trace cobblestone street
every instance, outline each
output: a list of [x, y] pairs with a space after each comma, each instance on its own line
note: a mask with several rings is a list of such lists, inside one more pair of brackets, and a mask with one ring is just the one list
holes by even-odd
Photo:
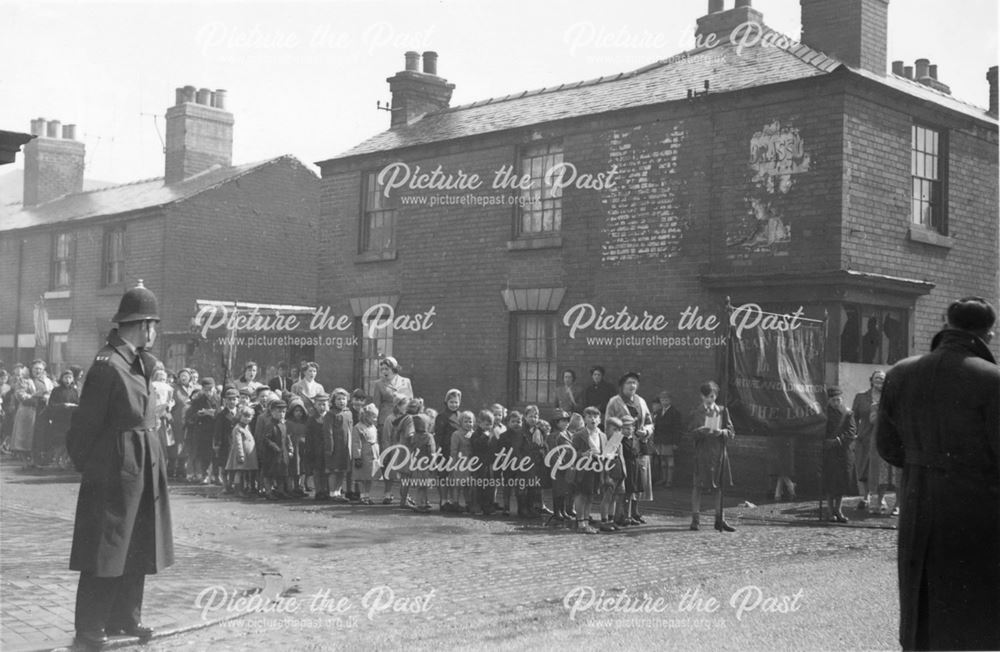
[[[763, 508], [726, 511], [730, 516], [742, 514], [735, 534], [722, 535], [707, 527], [691, 533], [678, 504], [663, 499], [647, 524], [618, 534], [585, 536], [532, 521], [413, 513], [382, 505], [365, 507], [318, 504], [308, 500], [269, 503], [222, 498], [215, 487], [179, 485], [171, 493], [179, 561], [164, 573], [148, 578], [144, 619], [168, 637], [153, 639], [148, 650], [175, 650], [455, 648], [462, 647], [550, 648], [554, 645], [647, 647], [652, 643], [702, 649], [793, 648], [802, 649], [896, 649], [895, 535], [885, 518], [875, 527], [838, 527], [819, 523], [814, 519], [761, 519]], [[5, 463], [3, 477], [3, 644], [5, 649], [49, 649], [70, 642], [76, 574], [66, 570], [77, 487], [73, 473], [28, 474]], [[285, 597], [262, 614], [233, 600], [245, 589], [265, 587], [265, 573], [280, 573]], [[815, 512], [815, 502], [767, 507], [792, 514]], [[631, 614], [608, 606], [631, 607]]]

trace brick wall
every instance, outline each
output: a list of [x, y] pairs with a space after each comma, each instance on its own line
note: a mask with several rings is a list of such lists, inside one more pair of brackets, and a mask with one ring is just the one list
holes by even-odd
[[[146, 286], [159, 294], [164, 286], [161, 264], [163, 236], [163, 223], [159, 213], [152, 211], [144, 215], [126, 220], [126, 283], [114, 287], [102, 288], [102, 263], [104, 231], [107, 226], [121, 222], [102, 221], [53, 229], [22, 231], [3, 235], [0, 247], [4, 268], [14, 270], [9, 282], [0, 283], [0, 301], [9, 306], [16, 305], [17, 242], [24, 239], [23, 284], [21, 290], [21, 308], [20, 333], [33, 333], [32, 309], [39, 297], [51, 288], [51, 260], [54, 233], [69, 232], [73, 235], [75, 249], [68, 297], [50, 298], [45, 301], [49, 319], [72, 319], [66, 352], [68, 364], [89, 365], [111, 325], [110, 319], [116, 311], [123, 291], [142, 278]], [[0, 313], [0, 334], [13, 334], [15, 309]], [[40, 347], [31, 352], [22, 351], [19, 356], [22, 361], [43, 353]]]
[[[725, 292], [708, 289], [705, 274], [726, 276], [738, 287], [741, 278], [772, 273], [807, 279], [813, 273], [847, 269], [914, 278], [930, 277], [950, 294], [968, 264], [982, 280], [967, 286], [995, 298], [997, 224], [969, 227], [969, 217], [996, 205], [995, 169], [976, 170], [975, 162], [988, 158], [988, 137], [956, 132], [951, 138], [953, 154], [952, 222], [956, 229], [955, 262], [943, 268], [906, 238], [907, 211], [895, 227], [882, 216], [908, 207], [908, 168], [899, 173], [897, 161], [909, 161], [909, 130], [882, 124], [899, 120], [883, 107], [863, 107], [848, 89], [847, 73], [816, 80], [491, 135], [461, 142], [441, 143], [387, 155], [324, 163], [321, 208], [324, 225], [320, 277], [319, 303], [331, 305], [335, 313], [348, 313], [351, 296], [399, 295], [398, 313], [414, 313], [436, 307], [434, 326], [423, 333], [396, 332], [392, 348], [417, 392], [437, 407], [450, 386], [463, 388], [465, 406], [475, 408], [496, 401], [515, 403], [507, 385], [511, 318], [500, 295], [504, 287], [565, 287], [565, 295], [557, 312], [556, 350], [559, 368], [574, 367], [581, 385], [591, 364], [604, 364], [612, 381], [630, 368], [643, 372], [640, 394], [650, 399], [662, 388], [673, 390], [676, 403], [685, 410], [697, 402], [697, 383], [716, 375], [717, 352], [706, 345], [597, 340], [593, 337], [630, 335], [585, 328], [571, 337], [564, 317], [572, 307], [585, 303], [612, 313], [661, 314], [670, 322], [664, 330], [638, 336], [716, 335], [718, 331], [679, 331], [678, 316], [688, 306], [721, 317]], [[362, 173], [398, 159], [428, 171], [440, 165], [444, 172], [476, 173], [488, 181], [499, 166], [514, 164], [521, 144], [560, 140], [564, 159], [585, 174], [617, 168], [617, 187], [599, 191], [568, 188], [563, 193], [561, 242], [554, 248], [508, 250], [515, 212], [510, 207], [398, 206], [397, 211], [397, 254], [395, 260], [358, 261]], [[824, 308], [840, 311], [837, 290], [792, 282], [780, 292], [745, 284], [733, 301], [807, 306], [808, 316], [821, 317]], [[757, 491], [769, 482], [772, 453], [765, 438], [743, 437], [732, 447], [738, 482]], [[353, 383], [353, 350], [320, 350], [329, 382], [346, 386]], [[815, 442], [802, 442], [796, 454], [803, 490], [817, 489], [818, 449]], [[920, 333], [930, 332], [930, 315], [941, 308], [921, 298], [916, 310]], [[969, 183], [991, 186], [981, 199], [965, 200]], [[858, 243], [859, 220], [865, 220], [866, 241]]]
[[[167, 283], [161, 296], [162, 328], [166, 341], [191, 343], [190, 320], [197, 314], [197, 299], [313, 306], [317, 284], [318, 181], [315, 175], [294, 158], [282, 157], [235, 180], [168, 207], [166, 215], [167, 229], [162, 263]], [[239, 368], [250, 359], [258, 361], [263, 375], [267, 366], [287, 357], [286, 346], [238, 349], [235, 363]], [[221, 381], [218, 352], [222, 349], [206, 342], [191, 357], [190, 364], [199, 364]], [[224, 331], [213, 331], [212, 338], [221, 335]]]
[[[189, 322], [195, 313], [195, 299], [215, 299], [313, 305], [317, 283], [315, 232], [317, 228], [318, 182], [314, 174], [293, 158], [281, 158], [244, 176], [163, 209], [61, 227], [75, 235], [75, 253], [69, 297], [46, 300], [50, 319], [73, 319], [67, 350], [68, 363], [88, 365], [103, 341], [123, 292], [140, 280], [158, 296], [162, 321], [154, 353], [163, 358], [168, 342], [190, 341]], [[49, 289], [53, 234], [61, 228], [46, 227], [0, 235], [0, 265], [14, 272], [0, 283], [0, 302], [11, 307], [16, 303], [17, 243], [24, 238], [24, 277], [21, 296], [21, 333], [32, 332], [32, 307], [40, 295]], [[106, 227], [124, 223], [126, 227], [126, 256], [125, 283], [112, 287], [102, 288], [103, 237]], [[237, 364], [256, 356], [264, 368], [287, 356], [287, 347], [266, 351], [251, 350], [238, 352]], [[15, 310], [1, 310], [0, 335], [12, 334]], [[216, 359], [214, 355], [199, 357], [203, 362]], [[22, 352], [20, 359], [30, 359], [34, 354]]]
[[[844, 266], [855, 270], [931, 281], [936, 285], [930, 294], [915, 301], [912, 353], [926, 352], [933, 335], [940, 329], [947, 304], [960, 296], [977, 295], [998, 303], [997, 131], [973, 126], [971, 121], [957, 119], [912, 103], [889, 105], [860, 91], [848, 97], [846, 108], [847, 147], [851, 153], [844, 174], [849, 196], [842, 228]], [[911, 240], [908, 234], [911, 222], [911, 163], [910, 158], [911, 126], [915, 120], [941, 130], [948, 138], [948, 234], [952, 240], [951, 246], [944, 247]]]

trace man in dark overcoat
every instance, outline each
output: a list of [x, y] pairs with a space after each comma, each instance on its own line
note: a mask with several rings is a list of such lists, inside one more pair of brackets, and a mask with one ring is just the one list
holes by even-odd
[[931, 353], [901, 360], [887, 374], [876, 421], [877, 452], [890, 464], [903, 468], [898, 545], [898, 575], [900, 599], [900, 641], [904, 650], [933, 649], [1000, 649], [1000, 453], [1000, 371], [988, 347], [996, 317], [995, 308], [982, 298], [966, 298], [950, 304], [947, 314], [948, 326], [933, 338]]
[[107, 642], [107, 636], [122, 633], [148, 639], [153, 632], [140, 622], [145, 575], [157, 572], [174, 563], [165, 456], [157, 433], [156, 402], [151, 380], [157, 360], [144, 349], [154, 344], [159, 317], [156, 297], [139, 282], [137, 287], [126, 292], [112, 321], [117, 323], [88, 371], [80, 402], [67, 435], [67, 448], [76, 468], [82, 473], [69, 568], [81, 572], [76, 601], [75, 624], [77, 642], [95, 649]]

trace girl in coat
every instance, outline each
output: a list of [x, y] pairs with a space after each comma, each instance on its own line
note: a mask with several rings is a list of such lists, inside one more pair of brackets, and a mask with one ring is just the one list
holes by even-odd
[[347, 502], [346, 491], [346, 481], [350, 467], [351, 457], [351, 440], [354, 423], [351, 411], [348, 406], [350, 395], [344, 388], [336, 388], [333, 393], [333, 408], [327, 418], [332, 422], [331, 429], [333, 440], [333, 449], [330, 461], [331, 483], [332, 494], [331, 499], [337, 502]]
[[[304, 403], [298, 395], [290, 399], [286, 419], [286, 426], [294, 446], [294, 450], [290, 459], [288, 475], [292, 486], [292, 496], [301, 497], [306, 496], [307, 476], [312, 473], [311, 462], [305, 452], [306, 446], [307, 428], [309, 417]], [[313, 402], [320, 394], [315, 394], [312, 399]]]
[[[445, 409], [437, 415], [434, 428], [435, 440], [439, 446], [439, 454], [443, 463], [447, 463], [451, 454], [450, 445], [454, 434], [458, 429], [459, 414], [462, 394], [459, 389], [451, 389], [446, 393], [445, 402]], [[459, 511], [455, 507], [462, 492], [462, 488], [447, 480], [450, 474], [446, 471], [442, 471], [438, 473], [439, 487], [439, 509], [444, 512]], [[464, 504], [468, 505], [467, 496]]]
[[379, 474], [380, 468], [379, 456], [380, 452], [378, 431], [376, 425], [378, 414], [378, 408], [373, 404], [366, 404], [359, 412], [360, 423], [355, 424], [352, 436], [352, 455], [355, 479], [360, 482], [360, 503], [371, 506], [372, 502], [370, 495], [373, 478]]
[[431, 510], [431, 506], [428, 500], [428, 484], [436, 476], [432, 470], [421, 470], [421, 466], [428, 464], [436, 457], [437, 448], [433, 431], [433, 421], [427, 415], [418, 413], [412, 416], [414, 431], [409, 447], [412, 461], [416, 470], [411, 473], [410, 477], [418, 482], [415, 491], [415, 503], [413, 510], [428, 514]]
[[732, 475], [725, 443], [735, 437], [735, 431], [728, 410], [716, 403], [720, 387], [713, 381], [707, 381], [699, 387], [702, 403], [691, 411], [688, 422], [688, 429], [694, 440], [695, 450], [692, 497], [692, 515], [691, 530], [698, 530], [700, 526], [701, 495], [703, 490], [716, 491], [715, 530], [731, 532], [736, 530], [724, 520], [721, 486], [725, 483], [732, 486]]
[[[520, 455], [524, 447], [523, 442], [523, 417], [520, 411], [514, 410], [507, 415], [506, 429], [501, 432], [494, 442], [495, 456], [503, 456], [507, 459], [514, 460]], [[497, 472], [502, 486], [502, 513], [505, 517], [510, 515], [510, 504], [515, 485], [524, 482], [524, 472], [507, 468]], [[533, 516], [525, 499], [523, 490], [518, 490], [517, 495], [517, 513], [519, 517], [526, 517]]]
[[252, 478], [258, 470], [258, 462], [254, 438], [250, 428], [250, 423], [254, 416], [254, 410], [246, 405], [238, 410], [239, 422], [232, 430], [230, 450], [226, 466], [226, 472], [234, 472], [234, 482], [241, 496], [247, 498], [255, 497], [255, 493], [251, 491], [252, 484]]
[[[380, 442], [380, 450], [387, 450], [392, 446], [399, 444], [407, 447], [413, 434], [413, 422], [410, 405], [411, 399], [404, 396], [398, 396], [394, 402], [392, 416], [386, 419], [382, 427]], [[402, 476], [400, 471], [387, 469], [383, 472], [384, 490], [383, 505], [389, 505], [394, 502], [393, 489], [394, 483]], [[401, 490], [401, 501], [405, 506], [405, 486]], [[414, 414], [418, 409], [413, 409]]]
[[830, 511], [830, 521], [844, 523], [849, 522], [842, 510], [842, 501], [845, 494], [851, 493], [851, 472], [854, 465], [853, 458], [853, 443], [856, 438], [856, 430], [853, 416], [843, 403], [842, 390], [836, 386], [827, 389], [828, 398], [826, 427], [822, 447], [822, 464], [824, 493], [827, 497]]
[[452, 496], [455, 500], [452, 508], [448, 510], [457, 512], [472, 511], [472, 489], [469, 481], [471, 474], [468, 469], [469, 461], [472, 457], [472, 449], [471, 440], [475, 425], [475, 415], [470, 411], [461, 411], [458, 415], [458, 427], [452, 434], [449, 448], [452, 464], [456, 467], [449, 475], [448, 480], [453, 486]]

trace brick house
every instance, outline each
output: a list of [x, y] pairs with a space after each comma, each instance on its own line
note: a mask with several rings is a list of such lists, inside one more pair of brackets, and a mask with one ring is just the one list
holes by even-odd
[[[927, 59], [886, 69], [887, 0], [802, 0], [802, 43], [771, 32], [747, 0], [728, 10], [714, 0], [698, 23], [698, 48], [631, 72], [450, 107], [453, 86], [437, 74], [437, 53], [407, 53], [405, 69], [387, 80], [393, 96], [391, 128], [321, 163], [324, 252], [319, 276], [337, 281], [320, 287], [318, 302], [354, 318], [361, 347], [317, 352], [339, 385], [371, 384], [380, 352], [398, 357], [418, 394], [437, 407], [449, 387], [460, 387], [471, 409], [498, 400], [508, 405], [553, 404], [552, 387], [564, 368], [573, 368], [581, 385], [591, 364], [603, 364], [613, 382], [627, 369], [642, 371], [640, 394], [650, 398], [666, 387], [685, 410], [696, 402], [698, 382], [716, 375], [715, 344], [725, 328], [697, 318], [724, 321], [724, 298], [785, 314], [798, 310], [827, 324], [826, 383], [843, 385], [849, 397], [866, 388], [870, 371], [927, 348], [950, 299], [971, 294], [998, 300], [997, 139], [996, 68], [991, 69], [989, 110], [953, 98]], [[734, 449], [739, 476], [753, 486], [766, 483], [767, 442], [744, 436]], [[562, 184], [545, 184], [544, 171], [562, 164]], [[799, 447], [804, 463], [815, 464], [815, 446]]]
[[[122, 293], [139, 279], [158, 295], [162, 320], [154, 353], [172, 370], [188, 364], [221, 378], [224, 346], [215, 341], [221, 329], [212, 330], [208, 339], [196, 336], [191, 320], [205, 303], [257, 302], [264, 311], [313, 304], [316, 285], [314, 233], [317, 223], [319, 190], [316, 175], [291, 155], [243, 165], [232, 165], [233, 116], [225, 107], [225, 91], [177, 89], [176, 104], [166, 111], [165, 176], [83, 192], [84, 144], [75, 139], [75, 127], [41, 119], [31, 121], [34, 138], [25, 147], [24, 201], [0, 207], [0, 306], [0, 359], [10, 364], [42, 356], [57, 370], [72, 363], [87, 366], [105, 337]], [[289, 357], [311, 356], [311, 351], [279, 345], [237, 348], [234, 368], [254, 357], [265, 368]], [[45, 305], [48, 341], [36, 341], [35, 304]]]

